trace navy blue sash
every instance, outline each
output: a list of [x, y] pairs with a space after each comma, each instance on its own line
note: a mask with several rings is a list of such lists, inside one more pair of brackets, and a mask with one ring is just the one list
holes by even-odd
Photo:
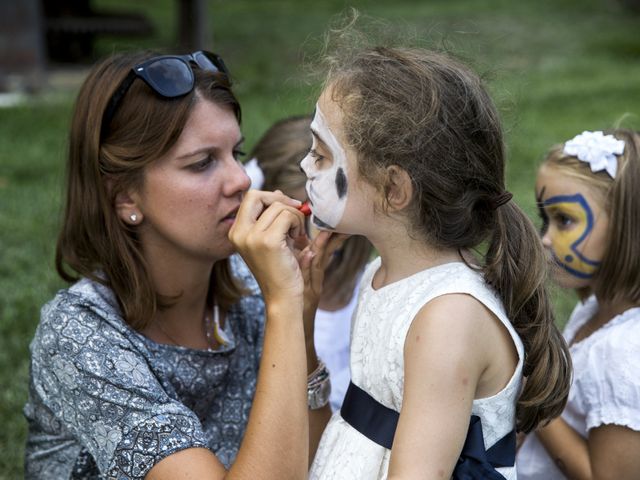
[[[489, 449], [485, 449], [480, 416], [472, 415], [465, 442], [452, 476], [453, 480], [504, 480], [504, 476], [494, 469], [498, 467], [509, 467], [515, 465], [516, 441], [515, 429], [508, 433]], [[340, 412], [343, 419], [359, 432], [374, 442], [386, 448], [391, 449], [400, 413], [386, 407], [378, 402], [366, 392], [354, 384], [350, 383], [343, 402]]]

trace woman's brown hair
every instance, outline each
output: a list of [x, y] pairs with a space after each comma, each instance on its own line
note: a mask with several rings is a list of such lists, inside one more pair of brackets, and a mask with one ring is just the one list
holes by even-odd
[[593, 172], [589, 164], [563, 152], [564, 144], [553, 147], [548, 153], [543, 164], [575, 178], [597, 193], [609, 218], [608, 240], [603, 257], [594, 277], [594, 285], [586, 294], [594, 293], [600, 302], [621, 302], [640, 305], [640, 236], [640, 151], [640, 133], [627, 129], [619, 128], [602, 132], [625, 142], [623, 154], [617, 156], [617, 172], [614, 180], [606, 171]]
[[548, 269], [542, 244], [533, 223], [513, 201], [505, 202], [505, 156], [501, 124], [498, 113], [480, 78], [467, 67], [447, 55], [420, 49], [388, 48], [376, 47], [328, 57], [329, 71], [326, 83], [343, 112], [343, 126], [348, 143], [358, 152], [359, 174], [386, 194], [388, 190], [387, 167], [395, 164], [408, 172], [413, 184], [414, 198], [408, 210], [412, 233], [436, 247], [457, 248], [460, 252], [486, 247], [481, 267], [485, 279], [501, 297], [507, 314], [525, 346], [524, 374], [526, 379], [517, 407], [517, 426], [520, 431], [529, 432], [542, 422], [562, 413], [568, 395], [571, 373], [571, 362], [567, 346], [554, 323], [553, 312], [546, 286]]
[[[144, 168], [166, 153], [178, 140], [194, 104], [201, 98], [229, 107], [240, 122], [240, 107], [231, 90], [229, 78], [225, 74], [203, 71], [194, 67], [195, 87], [189, 94], [172, 99], [162, 98], [140, 79], [135, 80], [120, 103], [109, 125], [102, 126], [103, 113], [115, 90], [134, 66], [158, 54], [153, 51], [110, 56], [92, 69], [81, 88], [76, 101], [69, 138], [66, 189], [66, 205], [56, 250], [56, 268], [62, 278], [69, 282], [85, 277], [109, 286], [117, 297], [125, 320], [135, 329], [144, 329], [157, 310], [170, 304], [171, 299], [161, 296], [155, 291], [135, 228], [123, 223], [116, 214], [115, 199], [119, 193], [142, 187]], [[224, 310], [236, 302], [243, 291], [231, 274], [229, 263], [226, 259], [214, 264], [211, 281], [216, 290], [216, 300]]]
[[[266, 131], [256, 144], [248, 157], [256, 159], [264, 175], [265, 180], [263, 188], [267, 190], [280, 190], [291, 197], [295, 191], [304, 187], [307, 178], [300, 168], [300, 162], [309, 151], [312, 145], [310, 125], [312, 120], [311, 116], [294, 116], [277, 121]], [[323, 297], [330, 299], [340, 305], [347, 303], [351, 297], [361, 272], [370, 258], [373, 249], [371, 243], [363, 236], [353, 236], [346, 240], [341, 249], [335, 253], [325, 272], [323, 287]]]

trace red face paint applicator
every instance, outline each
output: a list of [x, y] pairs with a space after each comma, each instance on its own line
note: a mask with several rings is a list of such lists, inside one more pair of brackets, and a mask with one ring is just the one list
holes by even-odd
[[303, 215], [307, 216], [311, 215], [312, 212], [311, 211], [310, 206], [308, 202], [306, 202], [304, 203], [298, 207], [298, 209]]

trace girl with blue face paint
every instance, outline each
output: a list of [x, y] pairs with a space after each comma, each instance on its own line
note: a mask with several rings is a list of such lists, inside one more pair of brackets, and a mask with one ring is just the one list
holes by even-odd
[[517, 456], [518, 479], [611, 478], [622, 479], [637, 478], [640, 466], [640, 381], [636, 373], [640, 368], [640, 216], [640, 157], [640, 134], [619, 128], [611, 132], [584, 132], [550, 151], [538, 173], [536, 184], [536, 197], [542, 222], [541, 235], [552, 264], [554, 278], [561, 287], [575, 289], [581, 298], [565, 328], [564, 336], [570, 346], [574, 368], [574, 377], [567, 405], [561, 417], [526, 438]]

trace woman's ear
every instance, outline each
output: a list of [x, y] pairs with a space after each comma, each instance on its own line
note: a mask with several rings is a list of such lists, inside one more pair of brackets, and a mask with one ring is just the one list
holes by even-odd
[[413, 186], [409, 175], [406, 170], [396, 165], [387, 166], [387, 202], [389, 207], [396, 211], [404, 210], [410, 203], [413, 196]]
[[[132, 192], [126, 191], [120, 191], [115, 194], [114, 201], [114, 207], [119, 218], [125, 223], [129, 225], [137, 225], [141, 223], [143, 219], [143, 215], [135, 198], [136, 197]], [[111, 192], [113, 192], [114, 186], [113, 181], [109, 179], [106, 184], [106, 188]]]

